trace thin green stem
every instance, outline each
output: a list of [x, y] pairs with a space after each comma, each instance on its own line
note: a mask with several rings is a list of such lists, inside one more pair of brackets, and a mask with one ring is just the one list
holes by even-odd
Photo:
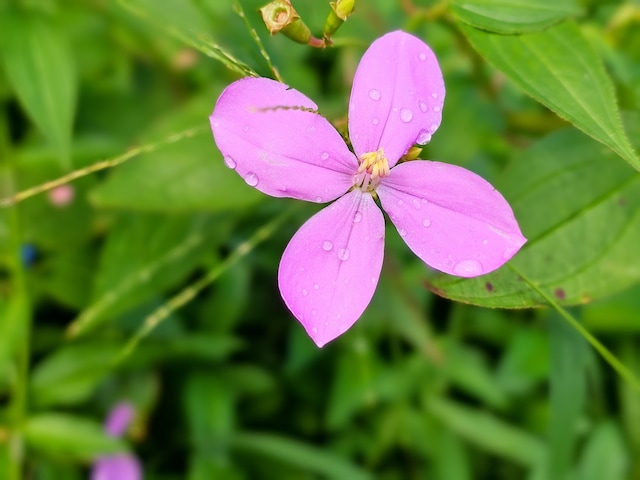
[[114, 366], [119, 364], [132, 354], [140, 342], [148, 335], [163, 321], [174, 312], [187, 304], [203, 290], [215, 281], [224, 273], [253, 250], [258, 245], [272, 235], [283, 222], [296, 209], [294, 207], [287, 210], [258, 229], [250, 238], [239, 244], [229, 256], [211, 269], [204, 276], [175, 295], [145, 318], [142, 325], [126, 344], [113, 361]]
[[565, 309], [560, 305], [556, 301], [552, 296], [548, 294], [527, 277], [510, 262], [509, 267], [516, 273], [535, 291], [547, 301], [549, 305], [557, 311], [572, 327], [578, 331], [615, 371], [640, 393], [640, 381], [633, 372], [629, 369], [609, 350], [595, 337], [577, 320]]
[[152, 152], [162, 147], [203, 133], [207, 128], [206, 126], [199, 126], [174, 134], [170, 135], [165, 139], [161, 141], [129, 149], [126, 153], [113, 158], [101, 161], [80, 169], [71, 172], [61, 177], [27, 189], [14, 194], [8, 197], [0, 199], [0, 207], [7, 207], [18, 203], [29, 198], [73, 181], [77, 179], [105, 169], [112, 168], [142, 154]]

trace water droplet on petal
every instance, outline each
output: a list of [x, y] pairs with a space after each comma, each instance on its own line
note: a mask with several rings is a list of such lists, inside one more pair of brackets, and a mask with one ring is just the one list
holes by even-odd
[[329, 154], [327, 152], [323, 152], [321, 156], [322, 161], [323, 160], [327, 160], [329, 158]]
[[419, 58], [421, 61], [425, 61], [426, 60], [426, 56], [425, 53], [420, 53], [419, 56]]
[[343, 261], [347, 261], [350, 255], [350, 254], [349, 250], [346, 248], [340, 248], [338, 252], [338, 258]]
[[311, 313], [313, 314], [311, 315], [317, 315], [317, 310], [313, 309]]
[[402, 206], [404, 204], [403, 200], [398, 200], [397, 204], [398, 206]]
[[407, 234], [407, 233], [405, 229], [401, 229], [400, 228], [399, 233], [401, 237], [405, 237]]
[[437, 105], [433, 107], [433, 111], [436, 112], [436, 113], [441, 111], [441, 107]]
[[456, 275], [467, 277], [479, 275], [483, 273], [483, 267], [478, 261], [474, 260], [464, 260], [459, 262], [455, 265], [453, 270]]
[[353, 219], [353, 223], [359, 223], [362, 219], [362, 213], [358, 211], [359, 212], [356, 212]]
[[302, 295], [305, 296], [309, 295], [308, 294], [308, 291], [305, 289], [302, 290]]
[[435, 92], [434, 92], [431, 94], [432, 98], [437, 98], [438, 96], [439, 95]]
[[315, 198], [315, 202], [318, 203], [322, 203], [323, 199], [322, 201], [322, 198], [319, 196]]
[[374, 125], [378, 125], [379, 124], [379, 120], [378, 118], [374, 118], [372, 122]]
[[216, 120], [216, 121], [213, 122], [213, 126], [216, 127], [218, 127], [220, 124], [220, 122]]
[[249, 125], [244, 125], [243, 127], [243, 131], [246, 132], [248, 132], [249, 128]]
[[254, 187], [258, 184], [259, 180], [257, 176], [257, 175], [252, 172], [248, 172], [246, 176], [244, 178], [245, 182], [250, 186]]
[[417, 137], [416, 143], [420, 145], [424, 145], [430, 142], [432, 136], [430, 132], [423, 130], [419, 133], [418, 139]]
[[333, 243], [327, 240], [322, 243], [322, 247], [324, 251], [331, 251], [333, 247]]
[[231, 169], [235, 169], [237, 165], [234, 159], [230, 156], [224, 156], [224, 161], [227, 167]]
[[423, 198], [422, 201], [423, 204], [427, 204], [428, 202], [429, 201], [425, 198]]
[[310, 126], [308, 127], [307, 128], [307, 133], [311, 135], [311, 134], [315, 133], [315, 126]]
[[489, 244], [488, 243], [488, 240], [484, 239], [486, 240], [483, 240], [482, 244], [485, 245]]
[[400, 116], [402, 121], [406, 123], [411, 121], [413, 116], [413, 114], [411, 110], [406, 108], [403, 108], [400, 112]]
[[430, 131], [433, 133], [434, 132], [438, 129], [438, 125], [436, 124], [432, 124], [430, 127]]
[[420, 209], [421, 208], [421, 204], [420, 201], [416, 198], [417, 199], [413, 199], [413, 204], [416, 209]]
[[315, 290], [319, 290], [320, 287], [319, 284], [314, 284], [313, 287]]
[[312, 329], [311, 329], [313, 334], [317, 334], [318, 332], [317, 328], [316, 327], [312, 327]]
[[420, 101], [422, 102], [419, 102], [419, 107], [422, 112], [426, 112], [427, 110], [427, 105], [424, 101]]
[[375, 89], [371, 89], [369, 92], [369, 98], [372, 100], [376, 101], [380, 100], [381, 95], [379, 91]]
[[431, 220], [429, 219], [425, 219], [422, 221], [422, 225], [425, 227], [430, 227], [431, 225]]

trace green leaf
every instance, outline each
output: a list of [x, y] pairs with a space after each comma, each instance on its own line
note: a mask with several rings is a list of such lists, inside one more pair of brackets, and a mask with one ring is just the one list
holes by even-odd
[[566, 22], [542, 32], [520, 35], [503, 35], [484, 32], [461, 24], [462, 30], [477, 51], [526, 93], [617, 153], [636, 169], [640, 171], [640, 159], [629, 142], [622, 126], [612, 83], [599, 58], [574, 24]]
[[90, 395], [98, 384], [110, 370], [110, 362], [116, 354], [118, 346], [111, 343], [99, 343], [93, 342], [88, 344], [71, 345], [60, 348], [37, 365], [31, 378], [31, 394], [36, 404], [40, 406], [63, 405], [75, 404], [84, 400]]
[[457, 18], [473, 27], [505, 34], [522, 33], [543, 29], [567, 17], [580, 14], [582, 10], [576, 0], [556, 0], [552, 2], [548, 0], [452, 0], [451, 7]]
[[57, 148], [62, 166], [66, 169], [70, 166], [70, 149], [76, 97], [76, 80], [71, 50], [64, 38], [52, 23], [51, 19], [32, 12], [25, 12], [5, 9], [0, 17], [0, 52], [3, 58], [6, 75], [26, 112], [34, 123], [41, 131]]
[[215, 237], [222, 241], [229, 224], [221, 219], [201, 215], [168, 217], [160, 215], [125, 215], [113, 228], [103, 250], [99, 268], [95, 278], [96, 283], [92, 302], [73, 323], [69, 330], [75, 335], [83, 332], [120, 313], [149, 299], [167, 287], [173, 285], [183, 279], [202, 258], [203, 254], [210, 249]]
[[166, 147], [159, 151], [143, 155], [139, 158], [120, 167], [111, 174], [107, 181], [93, 191], [90, 198], [96, 206], [110, 208], [120, 208], [149, 211], [176, 212], [190, 210], [201, 210], [216, 211], [245, 208], [264, 198], [259, 192], [247, 186], [239, 175], [225, 166], [223, 160], [210, 135], [200, 135]]
[[254, 455], [262, 455], [299, 468], [303, 471], [323, 475], [332, 479], [367, 480], [373, 478], [370, 474], [326, 449], [322, 449], [275, 434], [249, 433], [236, 433], [232, 438], [232, 447]]
[[621, 162], [608, 150], [574, 130], [567, 129], [553, 134], [535, 144], [514, 163], [497, 187], [511, 203], [528, 242], [509, 264], [492, 273], [472, 279], [461, 279], [442, 275], [433, 282], [432, 288], [445, 297], [482, 306], [517, 308], [544, 305], [548, 303], [520, 278], [520, 272], [553, 298], [568, 304], [584, 303], [620, 291], [640, 280], [640, 266], [637, 261], [637, 246], [640, 242], [640, 175]]
[[120, 453], [126, 451], [126, 446], [121, 440], [108, 436], [103, 430], [100, 424], [89, 419], [62, 413], [44, 413], [31, 416], [24, 427], [25, 438], [29, 446], [49, 455], [82, 460], [92, 460], [101, 455]]
[[534, 436], [513, 426], [508, 424], [488, 413], [470, 408], [441, 398], [433, 397], [428, 402], [428, 409], [435, 417], [459, 435], [483, 449], [494, 454], [507, 458], [516, 463], [530, 467], [541, 465], [546, 455], [544, 444]]
[[577, 477], [581, 480], [599, 480], [605, 478], [609, 480], [621, 480], [628, 479], [630, 460], [626, 451], [624, 439], [617, 425], [609, 420], [598, 425], [593, 431], [587, 441], [578, 466], [578, 473]]

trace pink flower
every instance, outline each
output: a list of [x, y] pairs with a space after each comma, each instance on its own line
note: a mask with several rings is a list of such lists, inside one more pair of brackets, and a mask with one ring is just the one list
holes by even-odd
[[402, 31], [395, 31], [376, 40], [363, 56], [355, 75], [350, 101], [348, 127], [354, 154], [329, 122], [317, 112], [317, 106], [301, 93], [281, 83], [263, 78], [244, 78], [229, 85], [221, 95], [210, 118], [214, 137], [228, 167], [233, 169], [251, 186], [273, 197], [288, 197], [319, 203], [337, 200], [306, 221], [292, 238], [281, 259], [278, 277], [280, 291], [285, 303], [320, 348], [347, 330], [361, 315], [371, 300], [381, 272], [385, 231], [384, 218], [376, 199], [411, 250], [430, 267], [461, 277], [473, 277], [493, 271], [510, 259], [526, 241], [506, 200], [484, 179], [461, 167], [430, 161], [397, 162], [413, 145], [427, 143], [440, 124], [445, 91], [442, 75], [434, 54], [424, 42]]
[[57, 207], [64, 207], [69, 205], [73, 200], [75, 196], [75, 191], [73, 187], [69, 185], [65, 184], [55, 188], [48, 193], [49, 201], [50, 199], [51, 204]]
[[[94, 464], [91, 473], [91, 480], [142, 480], [143, 476], [141, 464], [136, 457], [127, 453], [122, 453], [99, 458]], [[105, 425], [105, 430], [108, 435], [114, 437], [119, 437], [124, 435], [134, 415], [133, 407], [127, 403], [120, 403], [111, 410]]]

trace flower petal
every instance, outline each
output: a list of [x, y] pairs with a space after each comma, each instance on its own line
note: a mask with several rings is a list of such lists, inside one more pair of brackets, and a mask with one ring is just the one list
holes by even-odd
[[320, 203], [330, 201], [345, 193], [353, 184], [352, 176], [357, 169], [357, 161], [338, 132], [323, 116], [309, 110], [317, 110], [317, 106], [304, 95], [282, 83], [263, 78], [244, 78], [229, 85], [220, 96], [210, 120], [215, 141], [225, 158], [225, 163], [243, 177], [248, 184], [271, 196], [296, 198]]
[[434, 53], [423, 41], [402, 31], [394, 31], [380, 38], [373, 43], [362, 57], [354, 78], [349, 109], [349, 131], [352, 144], [357, 155], [383, 149], [392, 168], [414, 143], [427, 143], [440, 124], [445, 92], [442, 74]]
[[514, 255], [526, 241], [522, 234], [509, 204], [486, 180], [470, 171], [457, 166], [432, 161], [410, 161], [396, 166], [378, 187], [377, 191], [383, 207], [407, 244], [415, 254], [430, 266], [447, 273], [463, 277], [472, 277], [488, 273], [500, 267]]
[[315, 343], [320, 347], [342, 334], [359, 318], [371, 300], [379, 278], [383, 259], [384, 237], [384, 217], [369, 193], [364, 193], [360, 190], [354, 190], [310, 218], [295, 234], [284, 251], [280, 264], [278, 278], [280, 292], [286, 304], [293, 314], [302, 324]]
[[105, 426], [105, 430], [110, 436], [119, 437], [125, 433], [135, 413], [132, 405], [122, 401], [110, 410]]

